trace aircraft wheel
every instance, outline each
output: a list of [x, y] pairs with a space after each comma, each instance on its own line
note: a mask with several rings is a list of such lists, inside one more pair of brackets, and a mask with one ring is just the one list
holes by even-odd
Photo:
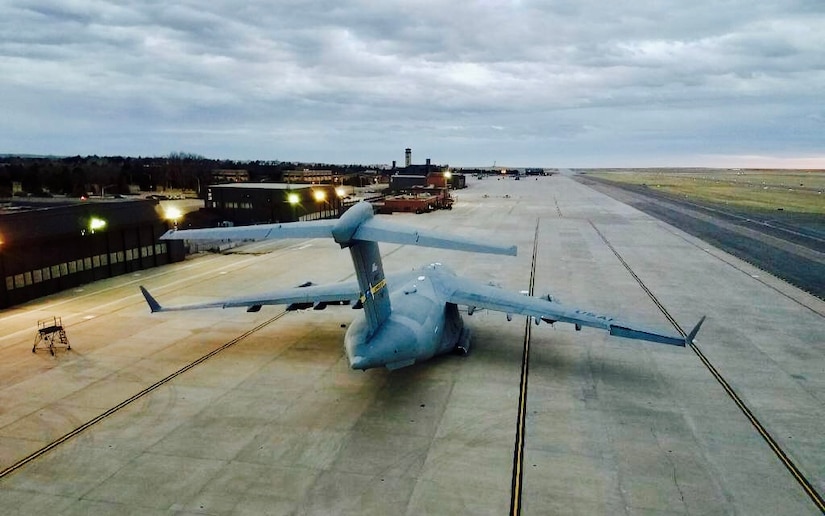
[[455, 354], [461, 356], [466, 356], [469, 354], [470, 346], [470, 330], [466, 327], [462, 329], [461, 334], [456, 345], [454, 349]]

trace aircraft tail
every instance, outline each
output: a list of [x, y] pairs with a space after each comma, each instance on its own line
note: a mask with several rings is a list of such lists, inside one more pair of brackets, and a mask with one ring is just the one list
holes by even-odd
[[377, 242], [385, 242], [493, 254], [516, 255], [517, 247], [492, 244], [485, 240], [475, 240], [470, 238], [418, 229], [386, 221], [375, 219], [372, 204], [361, 202], [348, 209], [338, 220], [329, 220], [236, 227], [169, 231], [160, 238], [166, 240], [211, 240], [220, 239], [253, 240], [331, 237], [343, 248], [349, 248], [361, 292], [361, 298], [370, 330], [373, 334], [389, 316], [391, 312], [390, 300], [380, 254]]
[[378, 246], [375, 242], [361, 241], [348, 246], [355, 269], [361, 294], [360, 299], [371, 335], [374, 333], [389, 316], [391, 312], [389, 293], [386, 287], [386, 280]]

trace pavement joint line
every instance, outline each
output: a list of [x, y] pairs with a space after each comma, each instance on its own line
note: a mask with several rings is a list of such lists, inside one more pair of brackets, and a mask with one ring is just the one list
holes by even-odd
[[0, 471], [0, 480], [29, 463], [44, 455], [61, 444], [76, 436], [111, 415], [169, 382], [175, 378], [232, 346], [286, 315], [288, 311], [283, 311], [253, 328], [245, 332], [181, 368], [90, 420], [8, 467]]
[[[713, 365], [695, 342], [692, 342], [688, 345], [729, 396], [782, 463], [800, 485], [811, 500], [824, 515], [825, 513], [825, 500], [818, 492], [753, 413], [723, 376]], [[684, 337], [686, 333], [678, 323], [633, 270], [593, 222], [589, 221], [593, 228], [616, 257], [680, 334]]]
[[[526, 317], [523, 347], [523, 351], [520, 382], [518, 412], [516, 426], [516, 435], [515, 439], [511, 489], [511, 498], [510, 515], [516, 516], [521, 514], [521, 504], [523, 485], [523, 474], [524, 450], [526, 427], [526, 414], [529, 367], [529, 355], [531, 335], [531, 316]], [[534, 295], [536, 261], [538, 248], [539, 218], [536, 222], [530, 277], [528, 291], [529, 296]]]
[[[780, 290], [774, 286], [746, 271], [729, 260], [691, 241], [683, 235], [673, 230], [668, 224], [664, 224], [663, 228], [677, 237], [683, 240], [687, 243], [699, 249], [703, 252], [719, 260], [756, 281], [773, 290], [784, 297], [805, 308], [820, 316], [825, 318], [825, 314]], [[763, 273], [769, 275], [773, 278], [797, 289], [799, 288], [783, 279], [776, 276], [772, 273], [761, 268], [739, 257], [736, 258], [754, 267]], [[816, 295], [806, 291], [807, 294], [819, 299]]]

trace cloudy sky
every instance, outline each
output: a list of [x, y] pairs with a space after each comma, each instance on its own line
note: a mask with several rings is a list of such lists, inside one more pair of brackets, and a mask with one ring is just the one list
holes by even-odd
[[760, 166], [825, 168], [825, 1], [816, 0], [697, 0], [679, 2], [567, 0], [266, 0], [127, 0], [0, 0], [0, 153], [77, 154], [162, 156], [172, 152], [198, 153], [211, 158], [295, 160], [346, 163], [403, 162], [403, 148], [412, 146], [414, 160], [469, 166], [499, 165], [565, 167], [624, 166]]

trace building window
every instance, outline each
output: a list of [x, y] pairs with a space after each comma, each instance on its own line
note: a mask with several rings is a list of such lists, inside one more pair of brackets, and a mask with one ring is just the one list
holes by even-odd
[[131, 249], [127, 249], [126, 252], [125, 257], [126, 261], [130, 261], [133, 260], [133, 250]]
[[6, 291], [10, 291], [14, 289], [14, 278], [11, 276], [9, 276], [5, 278], [6, 286]]
[[96, 255], [91, 258], [92, 264], [93, 267], [96, 268], [100, 267], [100, 255]]
[[67, 263], [62, 263], [59, 265], [60, 271], [60, 275], [64, 276], [69, 274], [69, 271]]
[[60, 266], [58, 265], [53, 265], [55, 266], [51, 266], [51, 276], [54, 278], [59, 278], [61, 274], [60, 273]]
[[34, 283], [38, 283], [42, 282], [42, 271], [41, 269], [37, 269], [32, 272], [33, 276], [33, 281]]
[[25, 284], [23, 274], [19, 274], [14, 276], [14, 287], [17, 288], [23, 288]]
[[77, 266], [75, 261], [74, 260], [68, 262], [68, 269], [67, 274], [72, 274], [77, 272]]
[[50, 268], [46, 267], [42, 269], [42, 276], [44, 281], [50, 280], [51, 279], [51, 275]]
[[89, 270], [92, 269], [92, 258], [90, 257], [86, 257], [88, 258], [84, 258], [84, 266], [85, 270]]
[[108, 254], [102, 254], [98, 257], [100, 257], [100, 262], [101, 266], [107, 266], [108, 264]]

